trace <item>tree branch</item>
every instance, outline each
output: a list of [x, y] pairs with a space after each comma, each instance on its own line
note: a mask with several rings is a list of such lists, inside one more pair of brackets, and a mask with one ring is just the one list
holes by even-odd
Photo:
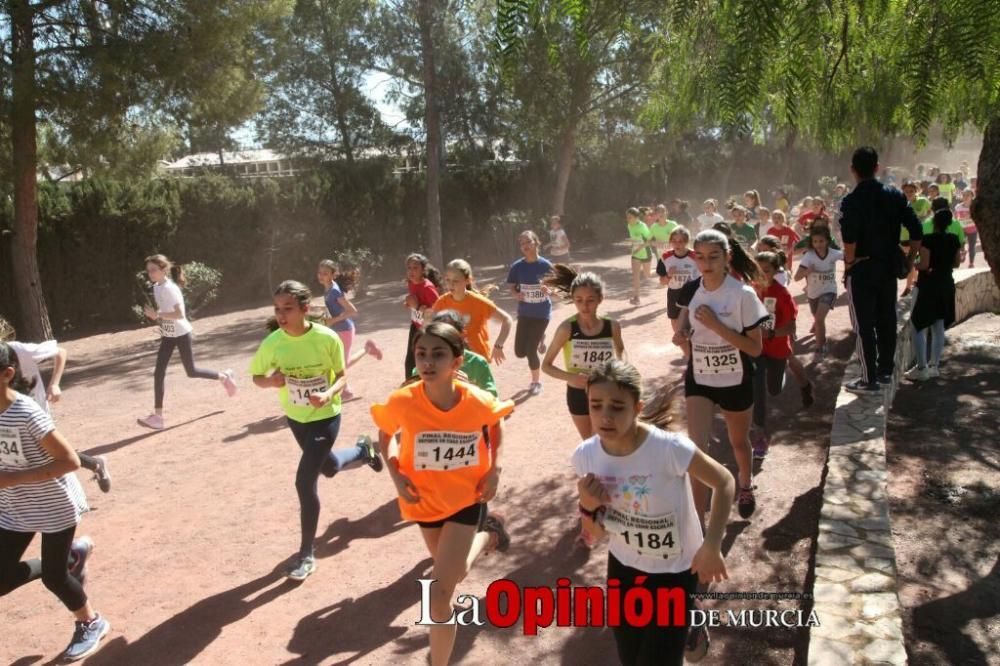
[[849, 12], [845, 9], [841, 34], [841, 49], [838, 57], [834, 64], [829, 77], [827, 81], [825, 89], [827, 94], [831, 91], [832, 85], [840, 64], [847, 55], [848, 45]]

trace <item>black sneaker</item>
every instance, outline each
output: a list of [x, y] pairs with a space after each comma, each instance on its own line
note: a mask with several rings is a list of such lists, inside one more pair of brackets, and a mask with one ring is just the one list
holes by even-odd
[[893, 380], [893, 372], [879, 372], [877, 375], [877, 381], [881, 384], [891, 384]]
[[811, 407], [814, 403], [813, 386], [812, 382], [811, 382], [801, 388], [800, 390], [803, 407], [807, 408]]
[[738, 506], [738, 512], [741, 518], [747, 519], [752, 516], [756, 508], [756, 504], [754, 494], [754, 486], [743, 488], [740, 489], [737, 502]]
[[73, 541], [71, 547], [68, 562], [68, 570], [70, 575], [78, 581], [82, 587], [85, 583], [87, 572], [86, 566], [87, 560], [93, 551], [95, 546], [93, 540], [88, 536], [83, 536]]
[[504, 518], [495, 514], [488, 514], [485, 521], [484, 531], [496, 535], [497, 541], [496, 550], [500, 552], [505, 552], [509, 549], [510, 543], [510, 537], [505, 528], [505, 522]]
[[706, 626], [702, 626], [690, 627], [686, 641], [684, 659], [690, 663], [696, 663], [701, 661], [707, 654], [710, 644], [710, 638]]
[[109, 492], [111, 488], [111, 476], [105, 456], [99, 456], [95, 458], [96, 463], [96, 467], [94, 471], [95, 476], [94, 477], [101, 491], [105, 493]]
[[374, 446], [371, 437], [367, 435], [360, 435], [357, 440], [356, 445], [363, 450], [363, 458], [368, 465], [376, 472], [382, 471], [383, 467], [383, 462], [378, 452]]
[[859, 394], [876, 394], [880, 392], [880, 386], [878, 382], [866, 383], [863, 378], [858, 378], [844, 385], [844, 388], [849, 391]]

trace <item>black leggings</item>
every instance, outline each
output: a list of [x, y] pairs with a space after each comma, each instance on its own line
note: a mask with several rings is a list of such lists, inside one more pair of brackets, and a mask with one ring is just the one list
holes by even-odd
[[608, 579], [620, 579], [622, 608], [620, 614], [622, 625], [612, 628], [619, 658], [624, 666], [652, 666], [669, 665], [682, 666], [687, 635], [687, 617], [683, 627], [660, 627], [655, 624], [655, 618], [651, 625], [643, 627], [633, 627], [625, 625], [624, 600], [627, 590], [635, 586], [637, 576], [647, 577], [642, 586], [654, 591], [658, 588], [683, 587], [687, 596], [686, 610], [692, 607], [691, 594], [695, 592], [698, 577], [689, 570], [679, 573], [647, 573], [623, 564], [609, 552], [608, 559]]
[[163, 405], [164, 391], [164, 380], [168, 364], [175, 348], [179, 350], [183, 365], [188, 377], [218, 380], [220, 375], [217, 371], [198, 368], [194, 365], [192, 343], [192, 335], [189, 333], [178, 337], [161, 336], [154, 374], [154, 405], [156, 409], [161, 409]]
[[302, 452], [296, 475], [295, 485], [300, 504], [301, 541], [300, 555], [305, 556], [313, 554], [313, 544], [317, 530], [321, 506], [318, 491], [318, 479], [321, 472], [328, 476], [332, 476], [348, 465], [360, 459], [363, 454], [361, 448], [357, 446], [330, 452], [339, 433], [341, 419], [339, 414], [334, 417], [313, 422], [303, 423], [287, 419], [288, 424]]
[[35, 559], [21, 562], [21, 558], [35, 535], [35, 532], [17, 532], [0, 528], [0, 598], [25, 584], [41, 578], [44, 585], [60, 599], [67, 609], [73, 612], [80, 610], [87, 602], [87, 596], [79, 582], [68, 573], [68, 562], [72, 543], [76, 528], [75, 525], [60, 532], [42, 534], [41, 560]]
[[514, 351], [517, 358], [527, 358], [530, 370], [536, 370], [540, 368], [541, 363], [538, 353], [538, 346], [542, 342], [549, 320], [534, 317], [518, 316], [515, 334]]

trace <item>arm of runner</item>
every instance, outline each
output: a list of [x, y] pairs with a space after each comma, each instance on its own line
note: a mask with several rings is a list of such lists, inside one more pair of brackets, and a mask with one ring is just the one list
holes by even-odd
[[[596, 511], [611, 501], [604, 486], [593, 473], [589, 473], [578, 479], [579, 505], [582, 510], [590, 512]], [[580, 520], [584, 530], [596, 541], [604, 537], [606, 532], [603, 526], [591, 517], [581, 512]]]
[[80, 468], [80, 461], [76, 452], [58, 431], [52, 430], [41, 439], [40, 444], [52, 460], [48, 463], [41, 466], [23, 470], [8, 472], [0, 472], [0, 489], [24, 484], [35, 483], [61, 477]]
[[491, 501], [496, 495], [498, 488], [500, 475], [502, 471], [502, 466], [500, 460], [500, 453], [502, 449], [503, 429], [503, 421], [502, 419], [494, 425], [488, 427], [490, 445], [492, 449], [492, 464], [489, 470], [480, 480], [477, 485], [477, 492], [480, 502], [485, 503]]
[[311, 394], [308, 398], [311, 405], [316, 408], [320, 408], [326, 405], [339, 393], [345, 388], [347, 383], [346, 376], [344, 371], [336, 372], [333, 384], [325, 391]]
[[622, 335], [621, 326], [618, 321], [612, 321], [612, 339], [616, 358], [620, 360], [624, 360], [625, 350]]
[[338, 299], [338, 303], [343, 309], [342, 313], [334, 317], [327, 317], [326, 322], [327, 326], [332, 326], [342, 321], [354, 318], [358, 315], [358, 310], [346, 296], [343, 296]]
[[276, 370], [270, 375], [253, 375], [252, 380], [255, 385], [261, 388], [279, 388], [285, 384], [285, 377], [280, 371]]
[[509, 313], [502, 309], [497, 307], [490, 318], [499, 320], [501, 327], [496, 340], [492, 355], [492, 360], [499, 366], [506, 358], [503, 349], [504, 344], [508, 338], [513, 322], [513, 320]]
[[689, 474], [713, 490], [709, 520], [706, 526], [703, 543], [694, 556], [691, 568], [692, 573], [697, 573], [702, 583], [724, 580], [728, 578], [721, 548], [722, 541], [734, 498], [735, 484], [731, 473], [702, 451], [696, 448], [688, 469]]
[[678, 330], [674, 335], [672, 339], [673, 344], [681, 348], [685, 355], [690, 355], [690, 339], [691, 329], [689, 315], [689, 309], [686, 307], [681, 307], [680, 310]]
[[68, 352], [61, 346], [57, 348], [57, 352], [54, 358], [54, 366], [50, 382], [47, 391], [47, 400], [52, 403], [58, 402], [61, 396], [61, 390], [60, 383], [66, 367], [68, 356]]
[[541, 369], [547, 375], [565, 382], [577, 388], [582, 388], [574, 383], [582, 376], [585, 383], [587, 376], [568, 372], [555, 366], [554, 361], [557, 355], [562, 353], [563, 347], [570, 337], [570, 327], [568, 323], [564, 321], [558, 327], [549, 345], [542, 363]]
[[385, 462], [391, 479], [396, 487], [399, 497], [408, 503], [416, 503], [420, 501], [417, 489], [408, 478], [399, 471], [398, 448], [393, 446], [393, 436], [379, 430], [379, 450]]

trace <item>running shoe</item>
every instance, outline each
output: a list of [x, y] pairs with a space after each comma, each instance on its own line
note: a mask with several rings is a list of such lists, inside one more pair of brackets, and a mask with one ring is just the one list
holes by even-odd
[[535, 396], [539, 395], [542, 391], [542, 384], [539, 382], [532, 382], [529, 388], [529, 393], [531, 396]]
[[227, 369], [221, 375], [220, 379], [229, 397], [234, 397], [237, 392], [237, 387], [234, 373], [232, 369]]
[[348, 401], [354, 399], [355, 394], [349, 390], [345, 388], [341, 393], [341, 397], [342, 401]]
[[85, 583], [87, 572], [86, 564], [95, 547], [93, 540], [88, 536], [84, 536], [74, 540], [72, 543], [68, 560], [68, 571], [71, 576], [76, 579], [82, 587]]
[[292, 580], [299, 581], [303, 581], [308, 577], [315, 572], [316, 568], [315, 558], [313, 555], [303, 556], [299, 555], [295, 562], [295, 566], [288, 572], [287, 577]]
[[935, 365], [928, 365], [927, 368], [929, 378], [936, 378], [940, 377], [940, 373], [939, 366]]
[[880, 386], [877, 381], [869, 383], [865, 382], [863, 378], [858, 378], [844, 385], [844, 388], [849, 391], [859, 394], [876, 394], [880, 392]]
[[754, 486], [743, 488], [740, 489], [737, 502], [738, 506], [738, 512], [741, 518], [747, 519], [752, 516], [756, 508], [756, 503], [754, 495]]
[[356, 445], [362, 449], [364, 461], [376, 472], [382, 471], [383, 467], [383, 462], [378, 452], [373, 444], [372, 438], [367, 435], [360, 435], [357, 440]]
[[904, 297], [909, 296], [913, 288], [907, 287], [901, 292], [900, 297]]
[[827, 352], [827, 347], [825, 344], [817, 347], [814, 353], [814, 361], [819, 362], [823, 361], [825, 359]]
[[904, 377], [912, 381], [927, 381], [930, 377], [930, 373], [927, 367], [914, 366], [914, 367], [904, 373]]
[[507, 552], [510, 545], [510, 537], [505, 528], [505, 520], [502, 516], [495, 514], [488, 514], [485, 521], [484, 531], [496, 536], [496, 545], [494, 550], [501, 552]]
[[893, 380], [893, 372], [881, 372], [881, 371], [877, 373], [877, 381], [881, 384], [891, 384]]
[[692, 663], [700, 662], [707, 654], [710, 644], [710, 640], [709, 633], [704, 625], [692, 627], [689, 630], [685, 645], [685, 661]]
[[137, 422], [141, 425], [154, 430], [162, 430], [164, 427], [163, 417], [154, 413], [146, 417], [137, 419]]
[[374, 340], [367, 340], [364, 347], [367, 354], [371, 355], [377, 360], [381, 361], [383, 356], [382, 350], [378, 347]]
[[111, 476], [106, 458], [103, 456], [99, 456], [95, 458], [96, 464], [96, 468], [94, 471], [94, 478], [97, 482], [101, 491], [105, 493], [109, 492], [111, 488]]
[[94, 653], [99, 649], [101, 640], [108, 634], [111, 628], [109, 622], [99, 615], [89, 622], [76, 621], [74, 633], [70, 643], [63, 654], [63, 658], [67, 661], [78, 661]]
[[769, 439], [767, 435], [764, 431], [760, 430], [754, 436], [752, 444], [752, 451], [753, 459], [760, 460], [764, 459], [767, 454], [769, 446]]
[[800, 388], [801, 399], [803, 407], [808, 408], [814, 404], [813, 383], [811, 382]]

